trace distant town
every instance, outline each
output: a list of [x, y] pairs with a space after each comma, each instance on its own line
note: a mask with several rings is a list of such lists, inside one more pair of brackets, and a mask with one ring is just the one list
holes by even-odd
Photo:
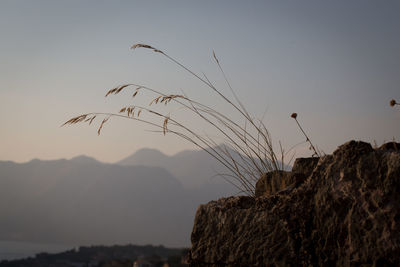
[[16, 260], [4, 260], [0, 262], [0, 267], [23, 267], [27, 266], [34, 267], [123, 267], [178, 267], [189, 266], [188, 261], [188, 257], [189, 249], [167, 248], [163, 246], [156, 246], [148, 245], [144, 246], [130, 245], [116, 245], [114, 246], [101, 246], [81, 247], [63, 252], [54, 254], [46, 253], [40, 253], [33, 257]]

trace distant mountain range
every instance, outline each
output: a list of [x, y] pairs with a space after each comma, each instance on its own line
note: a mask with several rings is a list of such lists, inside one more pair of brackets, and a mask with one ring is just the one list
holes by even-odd
[[222, 179], [214, 177], [215, 173], [221, 172], [222, 168], [205, 151], [185, 151], [170, 157], [156, 150], [143, 149], [115, 164], [106, 164], [89, 157], [81, 156], [68, 160], [41, 161], [36, 159], [26, 163], [19, 163], [0, 161], [0, 240], [12, 240], [77, 244], [81, 245], [126, 243], [145, 244], [162, 244], [168, 246], [188, 246], [190, 242], [190, 235], [197, 206], [221, 197], [234, 194], [238, 191]]
[[[177, 178], [186, 188], [194, 188], [210, 184], [223, 184], [224, 187], [230, 188], [230, 185], [219, 176], [217, 174], [223, 173], [227, 172], [224, 166], [206, 152], [202, 150], [186, 150], [178, 153], [172, 156], [168, 156], [157, 150], [153, 149], [146, 149], [148, 148], [140, 150], [128, 157], [116, 163], [122, 165], [141, 165], [164, 168]], [[221, 194], [228, 193], [225, 189]]]

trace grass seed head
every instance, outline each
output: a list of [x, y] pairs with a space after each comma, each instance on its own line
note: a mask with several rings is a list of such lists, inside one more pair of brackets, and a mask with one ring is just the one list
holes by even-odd
[[135, 44], [131, 46], [131, 49], [141, 48], [154, 49], [156, 49], [149, 45], [143, 44], [137, 43], [139, 44]]
[[131, 49], [142, 48], [150, 49], [154, 51], [155, 52], [165, 54], [162, 51], [155, 48], [149, 45], [145, 44], [139, 44], [141, 43], [133, 45], [132, 44]]
[[102, 129], [104, 124], [108, 121], [109, 117], [104, 119], [103, 120], [99, 128], [98, 129], [98, 135], [100, 135]]
[[[165, 136], [168, 132], [183, 138], [207, 152], [227, 168], [227, 174], [220, 174], [230, 183], [243, 192], [254, 196], [255, 184], [259, 177], [264, 173], [273, 170], [283, 170], [283, 150], [281, 146], [282, 158], [281, 164], [273, 150], [273, 144], [268, 131], [263, 122], [258, 126], [256, 121], [247, 111], [235, 94], [220, 64], [215, 52], [213, 50], [213, 57], [238, 103], [234, 103], [214, 86], [204, 73], [204, 78], [167, 54], [147, 44], [138, 43], [131, 46], [131, 49], [144, 48], [163, 55], [198, 79], [218, 95], [227, 103], [241, 114], [245, 120], [245, 127], [231, 119], [228, 115], [223, 114], [209, 106], [195, 101], [183, 95], [166, 95], [150, 88], [133, 84], [124, 84], [107, 91], [106, 96], [119, 94], [124, 88], [131, 86], [137, 89], [130, 95], [135, 98], [140, 88], [145, 92], [150, 91], [156, 95], [149, 105], [162, 103], [166, 105], [171, 102], [175, 102], [202, 119], [220, 133], [222, 138], [227, 142], [229, 146], [240, 159], [236, 159], [226, 147], [218, 146], [217, 142], [210, 137], [201, 135], [196, 129], [192, 129], [167, 115], [158, 112], [150, 108], [142, 108], [147, 114], [140, 119], [138, 118], [142, 111], [141, 107], [136, 107], [136, 114], [134, 114], [135, 106], [127, 106], [120, 109], [119, 114], [109, 113], [94, 113], [84, 114], [71, 119], [64, 124], [74, 124], [85, 121], [91, 123], [96, 117], [105, 116], [98, 129], [99, 136], [105, 123], [113, 116], [133, 119], [157, 127]], [[161, 117], [163, 121], [153, 123], [154, 116]], [[297, 112], [290, 116], [297, 121]], [[153, 119], [146, 119], [147, 116]]]

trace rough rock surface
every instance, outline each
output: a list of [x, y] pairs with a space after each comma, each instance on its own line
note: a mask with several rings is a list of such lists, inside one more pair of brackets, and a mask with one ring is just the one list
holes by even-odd
[[211, 202], [198, 208], [192, 233], [191, 266], [323, 266], [400, 266], [400, 150], [380, 148], [374, 151], [371, 145], [363, 142], [350, 141], [337, 149], [333, 154], [320, 158], [316, 166], [300, 164], [292, 171], [298, 173], [302, 168], [306, 178], [304, 182], [292, 183], [290, 191], [275, 188], [255, 198], [249, 197], [230, 197]]
[[304, 182], [307, 177], [311, 174], [318, 162], [320, 158], [299, 158], [295, 160], [295, 161], [291, 172], [281, 171], [275, 171], [266, 173], [258, 180], [256, 184], [255, 195], [256, 197], [273, 195], [277, 193], [288, 192], [297, 187]]

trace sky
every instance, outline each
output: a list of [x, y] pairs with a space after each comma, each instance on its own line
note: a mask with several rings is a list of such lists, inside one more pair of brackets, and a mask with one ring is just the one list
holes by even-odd
[[[105, 93], [113, 87], [127, 83], [139, 83], [170, 94], [182, 92], [242, 121], [218, 96], [187, 72], [161, 55], [145, 49], [129, 50], [134, 43], [145, 43], [160, 49], [200, 74], [205, 73], [225, 95], [232, 97], [211, 54], [215, 52], [235, 92], [254, 117], [261, 119], [266, 110], [264, 121], [275, 142], [281, 141], [286, 150], [305, 139], [289, 114], [297, 112], [299, 121], [315, 145], [326, 154], [331, 153], [340, 145], [352, 139], [380, 143], [393, 139], [400, 140], [400, 109], [389, 107], [389, 101], [393, 98], [400, 101], [400, 1], [394, 1], [194, 1], [67, 1], [39, 0], [35, 1], [1, 0], [0, 5], [0, 160], [25, 162], [34, 158], [47, 159], [69, 158], [84, 154], [105, 162], [115, 162], [144, 147], [155, 148], [167, 154], [173, 154], [185, 149], [195, 149], [193, 145], [174, 136], [151, 132], [152, 128], [134, 121], [114, 118], [105, 125], [101, 135], [97, 137], [97, 126], [79, 125], [60, 127], [66, 120], [80, 114], [90, 112], [116, 112], [123, 106], [133, 102], [130, 93], [104, 98]], [[168, 114], [197, 125], [193, 117], [171, 106]], [[308, 146], [304, 144], [296, 147], [296, 156], [311, 156]], [[150, 96], [143, 96], [134, 99], [138, 105], [147, 105]], [[201, 128], [208, 135], [207, 127]]]

